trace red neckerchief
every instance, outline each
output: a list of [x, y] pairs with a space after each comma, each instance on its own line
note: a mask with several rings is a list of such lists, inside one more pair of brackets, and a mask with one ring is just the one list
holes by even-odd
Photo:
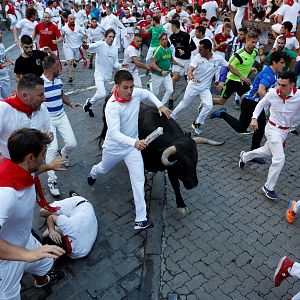
[[26, 19], [33, 23], [34, 21], [34, 20], [27, 18]]
[[122, 11], [122, 8], [121, 8], [114, 14], [117, 16], [119, 16]]
[[176, 8], [176, 13], [179, 14], [181, 13], [181, 9], [179, 12]]
[[64, 241], [66, 245], [66, 249], [64, 250], [66, 250], [66, 254], [70, 254], [72, 251], [72, 247], [71, 243], [72, 241], [67, 237], [69, 236], [62, 236], [62, 240]]
[[290, 6], [293, 6], [294, 2], [294, 0], [288, 0], [286, 4]]
[[140, 50], [140, 48], [133, 42], [135, 41], [133, 41], [129, 44], [135, 48], [135, 49]]
[[[276, 89], [276, 93], [279, 97], [280, 98], [282, 99], [284, 104], [285, 104], [286, 100], [290, 99], [291, 98], [293, 97], [290, 95], [286, 96], [286, 97], [280, 94], [280, 90], [278, 89]], [[297, 91], [297, 88], [295, 87], [293, 87], [292, 91], [294, 95]]]
[[75, 23], [73, 27], [70, 23], [68, 23], [68, 27], [73, 31], [75, 30]]
[[131, 99], [129, 100], [124, 99], [119, 97], [115, 88], [113, 93], [115, 100], [112, 100], [112, 102], [115, 102], [126, 103], [130, 101], [131, 101]]
[[294, 34], [290, 33], [288, 33], [284, 35], [284, 37], [289, 38], [295, 37], [294, 36]]
[[59, 209], [59, 207], [51, 207], [47, 202], [44, 196], [39, 178], [37, 177], [33, 178], [30, 173], [21, 167], [17, 164], [13, 163], [10, 159], [4, 158], [0, 164], [0, 187], [10, 187], [18, 191], [35, 185], [36, 193], [36, 201], [40, 207], [45, 209], [53, 213], [57, 212]]
[[95, 25], [97, 26], [90, 25], [90, 28], [94, 29], [98, 27], [98, 24]]
[[2, 100], [4, 102], [5, 102], [15, 109], [19, 111], [27, 114], [31, 116], [33, 112], [32, 108], [23, 102], [21, 100], [17, 95], [18, 94], [14, 94]]

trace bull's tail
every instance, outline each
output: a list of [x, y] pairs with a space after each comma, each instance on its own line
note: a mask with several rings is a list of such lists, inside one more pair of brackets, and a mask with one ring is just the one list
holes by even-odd
[[219, 142], [208, 139], [200, 137], [194, 137], [193, 139], [196, 143], [197, 144], [207, 144], [215, 146], [219, 146], [224, 144], [225, 142], [226, 141], [220, 142]]
[[112, 94], [110, 93], [105, 99], [103, 106], [102, 113], [103, 126], [102, 130], [100, 134], [95, 140], [98, 140], [98, 146], [100, 150], [105, 139], [108, 127], [107, 126], [106, 118], [105, 113], [105, 109], [108, 101]]

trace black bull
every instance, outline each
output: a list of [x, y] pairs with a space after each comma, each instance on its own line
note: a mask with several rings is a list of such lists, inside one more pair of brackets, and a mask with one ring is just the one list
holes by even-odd
[[[167, 170], [170, 181], [175, 193], [177, 208], [179, 212], [183, 214], [187, 213], [187, 208], [181, 195], [180, 190], [180, 186], [179, 179], [187, 190], [192, 189], [198, 185], [198, 181], [196, 167], [198, 159], [198, 154], [196, 144], [208, 144], [216, 146], [223, 144], [225, 142], [216, 142], [208, 139], [197, 137], [191, 138], [189, 134], [185, 134], [176, 121], [172, 119], [168, 119], [164, 116], [160, 116], [156, 108], [143, 104], [140, 107], [138, 128], [139, 130], [139, 139], [144, 139], [158, 127], [163, 127], [163, 135], [151, 142], [147, 148], [141, 152], [146, 170], [151, 172], [155, 172]], [[99, 144], [104, 140], [107, 129], [105, 114], [103, 113], [103, 119], [104, 127], [101, 133]], [[105, 108], [104, 104], [103, 112]]]

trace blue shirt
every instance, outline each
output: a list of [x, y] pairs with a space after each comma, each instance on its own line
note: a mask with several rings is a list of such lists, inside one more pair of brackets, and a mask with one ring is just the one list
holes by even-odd
[[267, 91], [271, 88], [274, 87], [277, 81], [277, 77], [276, 73], [272, 70], [270, 66], [267, 66], [257, 75], [251, 86], [251, 87], [250, 91], [245, 94], [244, 93], [244, 98], [257, 102], [261, 99], [258, 93], [259, 86], [260, 84], [264, 85]]

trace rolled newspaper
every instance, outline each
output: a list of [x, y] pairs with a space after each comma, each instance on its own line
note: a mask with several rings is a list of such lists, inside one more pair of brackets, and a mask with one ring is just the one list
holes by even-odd
[[148, 143], [150, 143], [160, 136], [163, 135], [163, 127], [158, 127], [157, 129], [150, 134], [144, 139], [146, 143], [150, 144]]

